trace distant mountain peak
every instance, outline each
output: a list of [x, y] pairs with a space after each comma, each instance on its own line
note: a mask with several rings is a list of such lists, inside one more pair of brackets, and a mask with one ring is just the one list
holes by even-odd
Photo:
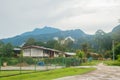
[[120, 24], [118, 25], [117, 26], [113, 28], [112, 32], [120, 31]]
[[38, 41], [41, 41], [46, 42], [53, 39], [56, 40], [63, 38], [66, 40], [64, 41], [69, 41], [70, 40], [74, 42], [75, 41], [80, 38], [89, 36], [83, 32], [83, 31], [79, 29], [69, 30], [63, 31], [59, 29], [47, 26], [45, 26], [41, 28], [36, 28], [32, 31], [26, 32], [18, 36], [13, 37], [8, 39], [3, 39], [2, 41], [6, 42], [4, 43], [9, 43], [9, 42], [15, 45], [20, 45], [26, 41], [27, 39], [32, 37], [33, 38]]
[[32, 31], [23, 33], [22, 35], [26, 36], [29, 35], [37, 35], [44, 34], [55, 33], [61, 31], [61, 30], [54, 28], [46, 26], [42, 28], [36, 28]]

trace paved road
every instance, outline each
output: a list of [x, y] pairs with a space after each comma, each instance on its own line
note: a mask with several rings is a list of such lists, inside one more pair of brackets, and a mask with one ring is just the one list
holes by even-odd
[[57, 80], [120, 80], [120, 67], [114, 66], [106, 66], [102, 64], [104, 63], [100, 63], [97, 67], [96, 65], [97, 69], [97, 70], [91, 72], [86, 74], [73, 76], [63, 77], [64, 78], [54, 79]]

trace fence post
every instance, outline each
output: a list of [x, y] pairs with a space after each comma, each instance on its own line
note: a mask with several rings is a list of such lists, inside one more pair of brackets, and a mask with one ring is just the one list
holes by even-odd
[[36, 72], [37, 61], [35, 57], [35, 70]]
[[21, 55], [20, 57], [20, 75], [21, 73], [21, 68], [22, 64]]
[[65, 66], [65, 60], [63, 56], [62, 58], [62, 63], [63, 69]]
[[20, 57], [20, 75], [22, 72], [21, 73], [22, 70], [22, 66], [23, 56], [23, 52], [21, 50], [20, 54], [19, 59]]
[[1, 56], [0, 59], [0, 72], [1, 72], [2, 60]]

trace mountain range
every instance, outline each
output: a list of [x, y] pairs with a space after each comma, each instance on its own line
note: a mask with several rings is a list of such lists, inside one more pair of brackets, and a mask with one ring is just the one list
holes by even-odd
[[[26, 42], [26, 40], [30, 39], [28, 38], [33, 38], [37, 40], [38, 41], [47, 42], [45, 41], [53, 40], [55, 37], [60, 38], [72, 37], [73, 39], [78, 40], [78, 39], [83, 38], [89, 39], [93, 37], [95, 35], [90, 35], [85, 33], [81, 30], [80, 29], [70, 30], [63, 31], [59, 29], [45, 26], [44, 28], [37, 28], [32, 31], [27, 32], [23, 33], [20, 35], [18, 35], [14, 37], [3, 39], [1, 40], [5, 43], [10, 43], [16, 46], [18, 46], [25, 42]], [[110, 33], [114, 33], [113, 32], [115, 33], [116, 31], [120, 31], [120, 25], [119, 25], [114, 28], [113, 29]]]

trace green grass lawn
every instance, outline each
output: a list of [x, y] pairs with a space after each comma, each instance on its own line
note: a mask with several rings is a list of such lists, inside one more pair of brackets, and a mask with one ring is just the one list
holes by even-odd
[[120, 62], [116, 60], [114, 61], [110, 60], [108, 61], [104, 61], [104, 65], [105, 64], [109, 66], [120, 66]]
[[102, 61], [97, 60], [93, 60], [89, 62], [86, 62], [79, 65], [81, 66], [95, 66], [101, 62]]
[[[6, 76], [11, 75], [20, 74], [20, 71], [15, 71], [17, 70], [13, 71], [9, 71], [5, 70], [6, 71], [0, 71], [0, 76]], [[21, 73], [26, 73], [35, 72], [33, 71], [28, 71], [24, 70], [26, 71], [21, 71]]]
[[82, 74], [95, 70], [95, 68], [62, 68], [64, 69], [59, 69], [47, 71], [37, 72], [36, 73], [24, 74], [14, 76], [6, 77], [1, 77], [0, 80], [53, 80], [53, 79], [67, 76], [78, 75]]

